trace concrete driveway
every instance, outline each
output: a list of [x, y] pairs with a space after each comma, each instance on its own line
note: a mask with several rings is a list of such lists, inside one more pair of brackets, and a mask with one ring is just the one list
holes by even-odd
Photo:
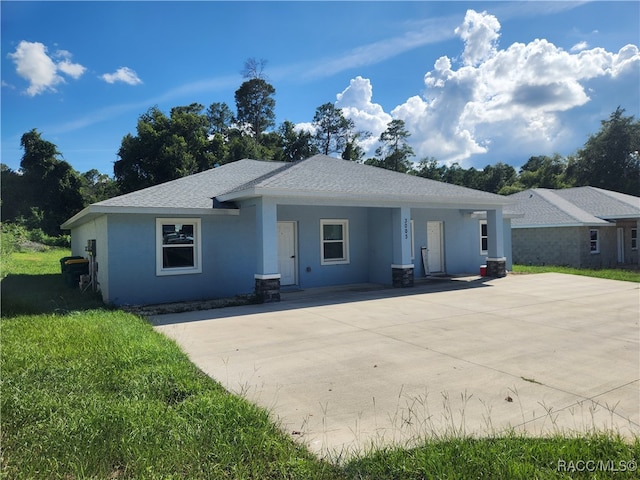
[[176, 340], [195, 364], [225, 387], [268, 409], [284, 431], [319, 454], [333, 459], [392, 442], [408, 446], [425, 435], [496, 435], [509, 429], [534, 435], [612, 429], [626, 436], [640, 434], [640, 284], [558, 274], [515, 275], [493, 280], [468, 279], [433, 282], [403, 290], [355, 286], [338, 290], [327, 289], [284, 294], [282, 303], [153, 316], [156, 330]]

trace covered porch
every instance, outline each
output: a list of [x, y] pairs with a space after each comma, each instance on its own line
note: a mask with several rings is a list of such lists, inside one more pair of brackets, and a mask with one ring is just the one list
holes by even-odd
[[418, 279], [440, 274], [478, 274], [481, 265], [487, 265], [487, 277], [505, 277], [510, 250], [509, 220], [504, 218], [502, 206], [487, 205], [483, 220], [478, 217], [478, 205], [397, 205], [391, 206], [336, 203], [319, 205], [313, 202], [302, 204], [280, 199], [262, 197], [251, 203], [255, 208], [257, 259], [255, 276], [255, 291], [264, 303], [280, 301], [282, 289], [290, 290], [354, 284], [376, 284], [401, 288], [412, 288]]

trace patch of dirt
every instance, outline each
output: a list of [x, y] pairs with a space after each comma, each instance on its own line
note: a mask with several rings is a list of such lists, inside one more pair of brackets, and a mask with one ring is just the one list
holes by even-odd
[[151, 305], [125, 306], [121, 307], [122, 310], [145, 317], [173, 313], [178, 313], [223, 308], [233, 306], [238, 306], [255, 304], [259, 303], [256, 295], [240, 295], [232, 298], [225, 298], [197, 301], [172, 303]]
[[22, 250], [35, 251], [40, 252], [48, 250], [51, 248], [44, 244], [36, 242], [29, 240], [25, 240], [19, 243], [19, 248]]

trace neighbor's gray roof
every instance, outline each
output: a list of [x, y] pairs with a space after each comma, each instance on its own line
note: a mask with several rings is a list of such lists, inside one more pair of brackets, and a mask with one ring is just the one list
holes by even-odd
[[600, 226], [611, 225], [608, 219], [635, 218], [640, 218], [640, 198], [593, 187], [577, 187], [566, 189], [555, 190], [540, 188], [530, 189], [508, 196], [518, 202], [515, 208], [524, 213], [524, 217], [512, 219], [512, 228], [523, 228], [569, 226]]
[[[387, 206], [393, 202], [405, 204], [463, 205], [467, 208], [509, 205], [513, 202], [505, 197], [463, 187], [386, 170], [322, 155], [317, 155], [307, 159], [292, 163], [270, 162], [245, 159], [206, 171], [92, 204], [63, 224], [62, 228], [67, 229], [90, 218], [106, 213], [153, 213], [158, 212], [180, 214], [214, 212], [214, 199], [220, 202], [231, 202], [248, 198], [264, 196], [275, 196], [309, 204], [320, 201], [348, 204]], [[224, 213], [221, 208], [216, 213]]]
[[558, 195], [582, 209], [600, 218], [605, 219], [635, 218], [640, 216], [640, 198], [630, 195], [589, 186], [559, 190], [555, 191]]

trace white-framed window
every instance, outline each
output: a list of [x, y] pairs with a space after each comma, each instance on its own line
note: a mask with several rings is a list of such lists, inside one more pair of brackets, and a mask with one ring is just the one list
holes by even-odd
[[599, 253], [599, 230], [595, 229], [591, 229], [590, 232], [590, 252], [591, 254], [595, 254]]
[[201, 220], [192, 218], [156, 218], [156, 274], [159, 276], [202, 273], [201, 233]]
[[479, 227], [480, 249], [480, 255], [488, 255], [488, 229], [486, 220], [479, 220]]
[[638, 248], [638, 236], [637, 238], [638, 229], [636, 228], [632, 228], [631, 231], [631, 249], [633, 250], [637, 250]]
[[349, 224], [347, 219], [320, 219], [321, 260], [321, 265], [349, 264], [349, 234], [348, 230]]

